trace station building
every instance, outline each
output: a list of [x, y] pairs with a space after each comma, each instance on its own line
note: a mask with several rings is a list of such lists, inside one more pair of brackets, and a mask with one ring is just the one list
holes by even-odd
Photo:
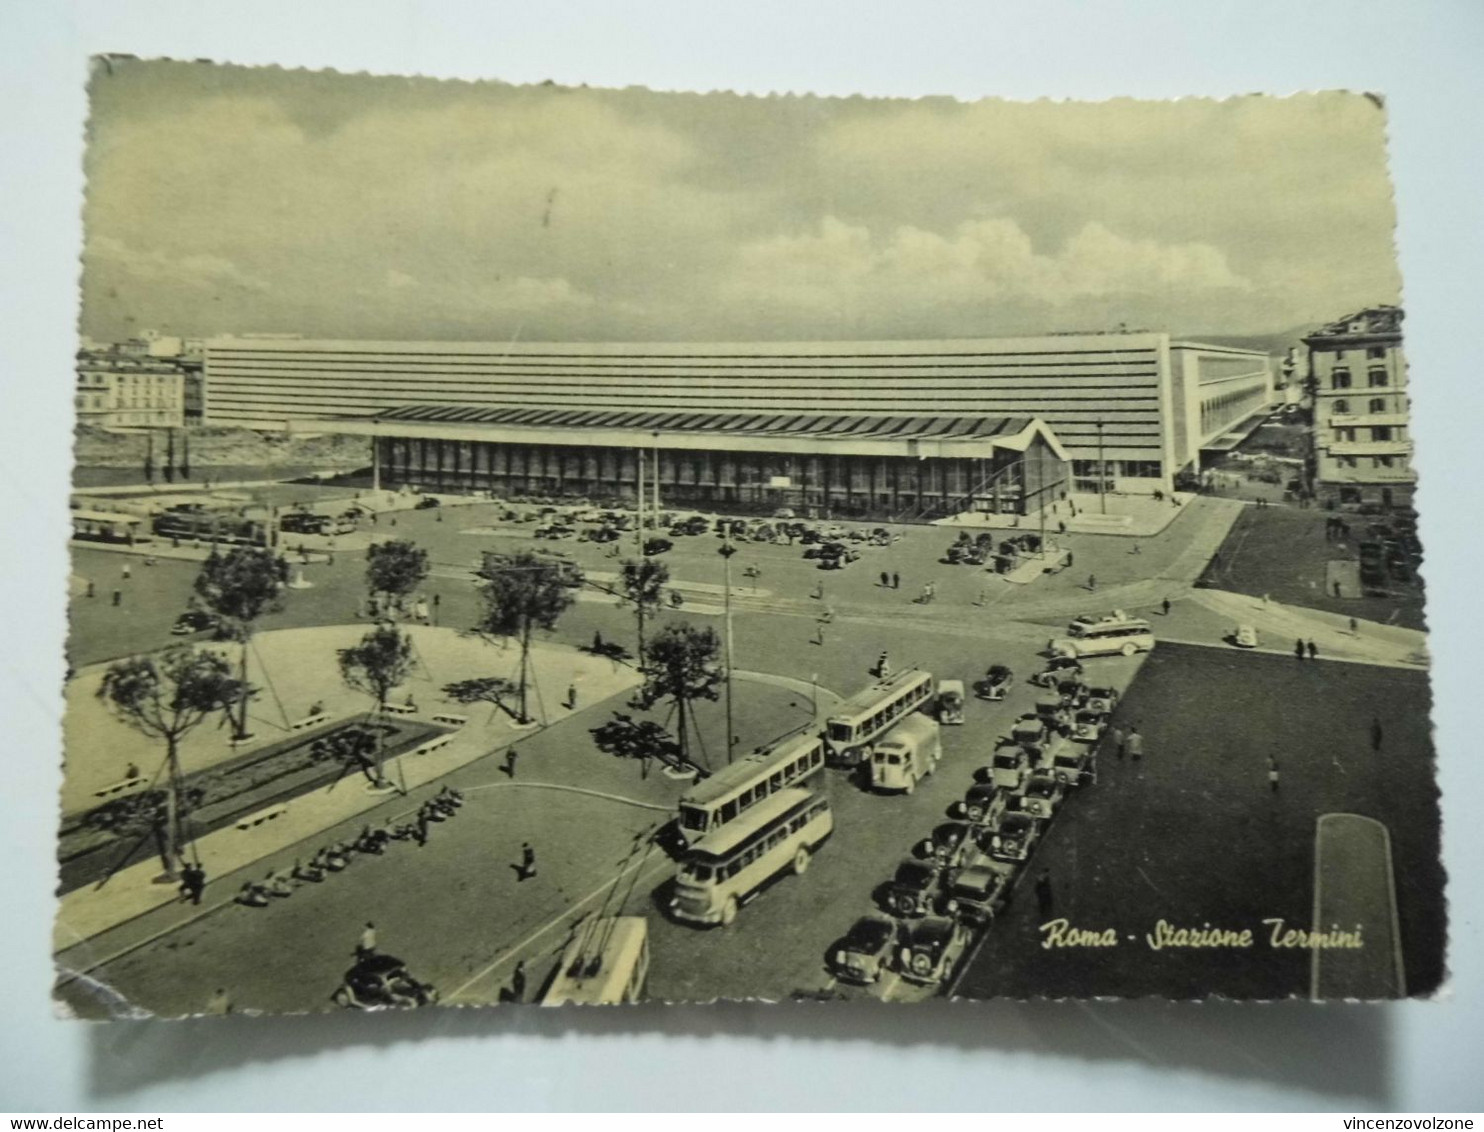
[[207, 424], [365, 435], [374, 439], [377, 469], [389, 481], [431, 487], [587, 495], [634, 491], [644, 455], [669, 500], [814, 508], [907, 521], [970, 510], [1027, 514], [1066, 491], [1096, 492], [1101, 468], [1107, 491], [1145, 493], [1171, 490], [1179, 473], [1198, 471], [1201, 449], [1271, 404], [1274, 396], [1270, 359], [1260, 352], [1170, 340], [1166, 334], [1141, 332], [976, 340], [706, 344], [386, 342], [235, 338], [210, 340], [206, 350], [204, 417]]

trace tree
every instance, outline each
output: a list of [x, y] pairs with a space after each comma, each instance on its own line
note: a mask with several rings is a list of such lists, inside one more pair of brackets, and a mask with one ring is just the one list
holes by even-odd
[[[339, 664], [342, 678], [348, 686], [371, 696], [373, 703], [373, 716], [379, 718], [382, 708], [391, 692], [409, 677], [413, 664], [411, 638], [392, 624], [382, 624], [367, 632], [358, 644], [338, 651]], [[378, 725], [376, 729], [377, 740], [374, 785], [380, 787], [387, 786], [383, 771], [385, 729]]]
[[522, 724], [530, 722], [528, 706], [529, 658], [532, 633], [537, 629], [553, 630], [559, 617], [576, 601], [572, 590], [583, 582], [580, 573], [572, 563], [525, 550], [508, 555], [487, 551], [480, 569], [476, 571], [483, 600], [483, 609], [474, 629], [484, 637], [516, 638], [520, 646], [520, 664], [517, 686], [519, 701], [517, 720]]
[[97, 693], [116, 717], [141, 734], [164, 742], [166, 748], [164, 830], [155, 822], [164, 872], [171, 877], [177, 875], [183, 851], [184, 805], [178, 747], [183, 738], [215, 711], [228, 712], [241, 695], [241, 683], [233, 677], [229, 661], [218, 653], [179, 644], [154, 657], [136, 657], [114, 663], [105, 671]]
[[676, 734], [681, 762], [694, 764], [690, 755], [689, 736], [693, 723], [693, 701], [700, 699], [715, 701], [719, 698], [718, 688], [726, 678], [720, 662], [721, 642], [716, 632], [708, 627], [697, 627], [685, 621], [663, 627], [650, 642], [646, 663], [640, 666], [645, 680], [632, 703], [635, 708], [646, 711], [665, 698], [672, 702], [676, 715]]
[[287, 563], [266, 547], [236, 546], [223, 553], [213, 547], [194, 583], [194, 591], [201, 604], [217, 617], [224, 637], [238, 641], [241, 646], [239, 677], [241, 687], [238, 717], [233, 720], [233, 738], [240, 741], [248, 737], [248, 706], [253, 690], [247, 680], [248, 651], [257, 620], [265, 613], [282, 608], [281, 594], [287, 579]]
[[651, 720], [636, 720], [627, 714], [615, 712], [613, 718], [590, 732], [599, 750], [619, 758], [638, 758], [647, 768], [649, 758], [655, 757], [672, 766], [682, 759], [680, 745], [661, 725]]
[[390, 540], [382, 543], [373, 543], [367, 550], [367, 586], [373, 596], [381, 601], [386, 609], [402, 610], [405, 599], [416, 590], [429, 574], [428, 552], [409, 540]]
[[518, 691], [518, 684], [503, 677], [483, 677], [465, 680], [445, 685], [442, 690], [449, 699], [461, 704], [488, 703], [516, 718], [516, 713], [507, 702], [508, 697]]
[[653, 558], [646, 557], [638, 560], [627, 559], [622, 563], [619, 584], [619, 595], [622, 601], [634, 609], [637, 623], [637, 655], [641, 669], [645, 661], [645, 625], [647, 617], [657, 612], [663, 604], [664, 590], [670, 579], [669, 567], [663, 562]]

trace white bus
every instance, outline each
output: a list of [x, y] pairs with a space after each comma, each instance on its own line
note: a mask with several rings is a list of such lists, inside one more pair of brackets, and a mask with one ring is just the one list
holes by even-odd
[[806, 871], [812, 855], [833, 830], [833, 818], [827, 798], [802, 789], [788, 787], [749, 809], [747, 813], [696, 843], [684, 857], [676, 879], [676, 891], [669, 908], [676, 918], [697, 923], [730, 925], [736, 919], [741, 903], [777, 874], [790, 867], [796, 875]]
[[854, 766], [868, 758], [872, 744], [900, 720], [934, 699], [935, 687], [931, 674], [916, 669], [908, 669], [871, 685], [844, 702], [826, 722], [825, 744], [828, 761], [837, 765]]
[[939, 724], [925, 714], [915, 714], [900, 722], [885, 736], [874, 745], [870, 762], [871, 784], [874, 789], [900, 791], [911, 795], [919, 780], [932, 774], [941, 758], [942, 750]]
[[541, 1000], [541, 1005], [638, 1003], [643, 993], [649, 968], [650, 957], [646, 920], [642, 917], [605, 917], [590, 919], [581, 925], [576, 936], [565, 950], [551, 982]]
[[1091, 656], [1120, 654], [1132, 657], [1136, 652], [1153, 650], [1155, 639], [1149, 622], [1140, 619], [1126, 618], [1118, 620], [1109, 619], [1090, 624], [1080, 620], [1072, 623], [1066, 636], [1054, 638], [1048, 642], [1048, 649], [1053, 655], [1078, 658]]
[[748, 756], [699, 783], [680, 799], [678, 823], [682, 836], [691, 843], [733, 820], [754, 805], [779, 791], [807, 780], [824, 766], [823, 741], [816, 735], [805, 734], [786, 739], [766, 750]]

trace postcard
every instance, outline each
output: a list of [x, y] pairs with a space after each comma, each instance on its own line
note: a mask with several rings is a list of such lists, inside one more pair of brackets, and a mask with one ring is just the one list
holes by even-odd
[[105, 57], [94, 60], [86, 144], [55, 964], [58, 1011], [79, 1018], [358, 1011], [434, 1006], [1115, 997], [1361, 1000], [1432, 996], [1445, 980], [1446, 921], [1405, 339], [1382, 97], [1357, 93], [1096, 103], [756, 97], [443, 81]]

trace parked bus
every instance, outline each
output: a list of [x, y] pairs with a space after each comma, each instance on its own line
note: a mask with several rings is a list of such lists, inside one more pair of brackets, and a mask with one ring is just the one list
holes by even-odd
[[931, 674], [916, 669], [908, 669], [871, 685], [844, 702], [826, 723], [825, 742], [827, 760], [836, 765], [855, 766], [868, 758], [872, 743], [901, 719], [933, 700], [935, 688]]
[[729, 925], [735, 921], [742, 902], [779, 873], [789, 868], [797, 875], [806, 871], [812, 855], [833, 830], [833, 817], [827, 798], [800, 788], [787, 788], [752, 807], [748, 812], [697, 842], [684, 857], [676, 879], [676, 891], [669, 908], [676, 918], [697, 923]]
[[163, 538], [254, 545], [267, 545], [268, 537], [264, 523], [225, 512], [192, 509], [166, 511], [155, 517], [152, 524], [153, 534]]
[[802, 783], [824, 765], [823, 741], [816, 735], [805, 734], [786, 739], [765, 750], [748, 756], [699, 783], [680, 799], [678, 823], [682, 836], [691, 843], [733, 820], [753, 806], [781, 790]]
[[1055, 656], [1080, 658], [1090, 656], [1119, 654], [1131, 656], [1140, 651], [1149, 651], [1154, 647], [1155, 641], [1150, 623], [1142, 619], [1127, 618], [1119, 620], [1105, 620], [1094, 624], [1072, 623], [1066, 636], [1052, 639], [1048, 644], [1049, 651]]
[[643, 917], [605, 917], [585, 921], [566, 949], [552, 980], [541, 999], [541, 1005], [554, 1006], [572, 1003], [586, 1005], [637, 1003], [643, 994], [650, 963], [647, 922]]
[[874, 789], [913, 792], [919, 780], [932, 774], [942, 754], [939, 724], [925, 714], [915, 714], [903, 720], [874, 745], [871, 757], [871, 784]]

